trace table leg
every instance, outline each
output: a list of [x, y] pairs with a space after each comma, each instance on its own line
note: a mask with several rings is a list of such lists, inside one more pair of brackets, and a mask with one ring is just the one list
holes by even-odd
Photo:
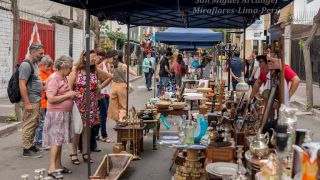
[[153, 150], [157, 150], [156, 144], [157, 138], [157, 128], [158, 130], [157, 124], [159, 123], [155, 122], [153, 128]]
[[158, 121], [157, 124], [157, 139], [161, 138], [160, 137], [160, 121]]

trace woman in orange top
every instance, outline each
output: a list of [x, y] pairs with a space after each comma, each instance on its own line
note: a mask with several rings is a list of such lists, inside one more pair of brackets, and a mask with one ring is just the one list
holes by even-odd
[[39, 71], [40, 77], [44, 87], [42, 93], [41, 105], [40, 112], [39, 120], [39, 124], [36, 130], [35, 140], [35, 144], [38, 148], [48, 150], [46, 149], [50, 149], [47, 147], [42, 147], [42, 135], [44, 122], [46, 114], [47, 106], [47, 100], [46, 98], [44, 88], [45, 90], [46, 81], [48, 78], [52, 73], [52, 66], [53, 62], [51, 58], [47, 55], [43, 57], [42, 57], [39, 63]]

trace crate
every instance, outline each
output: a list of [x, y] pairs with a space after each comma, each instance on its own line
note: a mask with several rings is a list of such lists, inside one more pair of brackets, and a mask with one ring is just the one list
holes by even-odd
[[235, 162], [234, 155], [234, 147], [230, 146], [226, 147], [218, 147], [208, 146], [206, 154], [206, 161], [209, 162]]

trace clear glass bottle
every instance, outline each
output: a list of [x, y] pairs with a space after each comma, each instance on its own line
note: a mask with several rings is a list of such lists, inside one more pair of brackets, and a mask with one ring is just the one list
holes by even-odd
[[188, 144], [189, 145], [194, 144], [194, 133], [195, 129], [193, 125], [192, 126], [192, 121], [190, 120], [185, 129], [185, 137], [184, 144]]

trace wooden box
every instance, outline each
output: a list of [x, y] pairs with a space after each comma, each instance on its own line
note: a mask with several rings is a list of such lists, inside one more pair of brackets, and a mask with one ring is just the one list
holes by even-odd
[[206, 162], [234, 162], [234, 147], [230, 146], [226, 147], [218, 147], [208, 146], [206, 154]]

